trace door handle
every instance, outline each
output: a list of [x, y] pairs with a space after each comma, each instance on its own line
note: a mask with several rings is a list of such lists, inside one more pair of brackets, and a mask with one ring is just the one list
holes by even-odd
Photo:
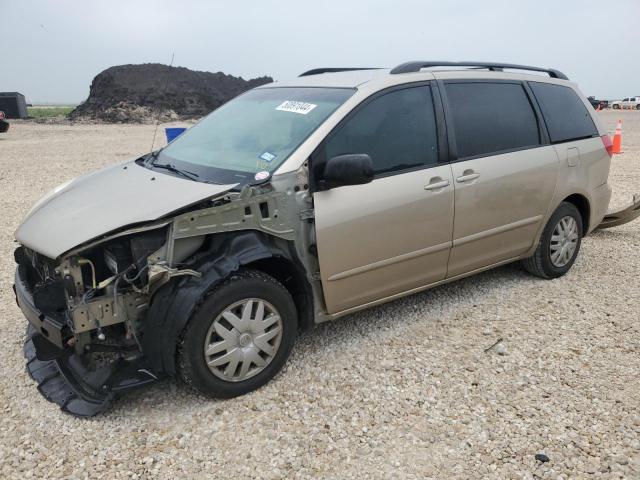
[[480, 173], [475, 173], [471, 170], [469, 171], [465, 171], [462, 176], [456, 178], [457, 183], [463, 183], [472, 181], [480, 177]]
[[429, 184], [425, 185], [424, 189], [427, 190], [437, 190], [445, 187], [449, 185], [450, 185], [450, 181], [447, 179], [442, 180], [440, 177], [436, 177], [432, 178]]

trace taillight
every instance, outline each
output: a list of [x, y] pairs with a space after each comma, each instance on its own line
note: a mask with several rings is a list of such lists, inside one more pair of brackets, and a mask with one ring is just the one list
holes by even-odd
[[0, 111], [0, 120], [4, 120], [5, 116], [5, 113], [2, 111]]
[[602, 134], [601, 139], [606, 150], [609, 156], [612, 157], [613, 153], [613, 144], [611, 138], [607, 135], [603, 135]]

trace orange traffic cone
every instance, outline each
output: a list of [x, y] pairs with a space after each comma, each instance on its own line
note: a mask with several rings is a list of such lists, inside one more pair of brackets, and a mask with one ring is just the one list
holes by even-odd
[[623, 153], [621, 149], [622, 139], [622, 120], [618, 120], [618, 121], [613, 139], [613, 148], [612, 153], [614, 154], [618, 154]]

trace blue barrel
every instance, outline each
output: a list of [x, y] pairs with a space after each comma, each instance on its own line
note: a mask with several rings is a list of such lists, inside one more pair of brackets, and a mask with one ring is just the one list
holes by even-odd
[[187, 129], [185, 128], [165, 128], [165, 131], [168, 144], [169, 143], [179, 136], [181, 134]]

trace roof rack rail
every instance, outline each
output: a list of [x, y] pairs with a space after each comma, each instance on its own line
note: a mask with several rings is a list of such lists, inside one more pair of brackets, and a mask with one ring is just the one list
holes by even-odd
[[459, 62], [443, 61], [410, 61], [397, 66], [390, 71], [391, 74], [398, 74], [415, 72], [419, 72], [422, 68], [437, 67], [467, 67], [486, 68], [492, 71], [501, 71], [504, 69], [513, 69], [534, 71], [547, 73], [552, 78], [568, 80], [568, 77], [560, 71], [553, 69], [547, 69], [536, 67], [522, 65], [502, 63], [483, 62], [463, 61]]
[[372, 70], [381, 69], [378, 67], [360, 67], [362, 68], [355, 67], [351, 67], [343, 68], [337, 67], [339, 68], [319, 68], [313, 69], [306, 71], [298, 76], [301, 77], [321, 74], [326, 73], [333, 73], [350, 71], [367, 70]]

